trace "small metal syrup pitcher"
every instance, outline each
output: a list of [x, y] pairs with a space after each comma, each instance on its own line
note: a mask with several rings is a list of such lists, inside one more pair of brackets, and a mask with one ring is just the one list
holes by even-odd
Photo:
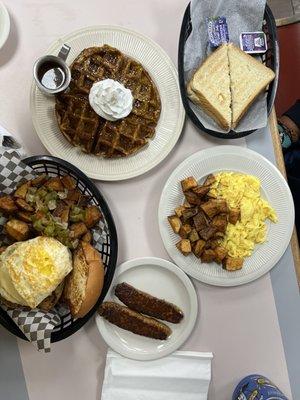
[[44, 93], [48, 95], [53, 95], [65, 91], [68, 87], [70, 83], [71, 79], [71, 73], [70, 69], [66, 63], [66, 60], [70, 51], [70, 47], [68, 45], [64, 44], [59, 52], [58, 56], [48, 55], [40, 57], [35, 63], [33, 69], [33, 73], [36, 84], [39, 89]]

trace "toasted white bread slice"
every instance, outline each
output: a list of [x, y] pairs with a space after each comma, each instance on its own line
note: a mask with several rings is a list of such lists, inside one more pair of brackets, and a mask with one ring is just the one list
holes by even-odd
[[267, 86], [270, 82], [274, 79], [275, 75], [273, 71], [251, 56], [238, 48], [234, 44], [230, 43], [228, 46], [228, 52], [231, 86], [231, 93], [232, 101], [231, 105], [232, 111], [232, 128], [235, 128], [250, 106], [256, 98]]
[[207, 57], [194, 74], [187, 87], [187, 92], [190, 99], [195, 103], [199, 104], [204, 111], [209, 115], [225, 130], [231, 129], [231, 117], [232, 117], [230, 105], [231, 104], [230, 82], [228, 56], [228, 44], [223, 44], [208, 57]]

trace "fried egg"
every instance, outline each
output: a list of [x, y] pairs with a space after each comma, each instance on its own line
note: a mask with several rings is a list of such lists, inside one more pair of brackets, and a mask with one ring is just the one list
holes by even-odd
[[68, 248], [55, 239], [50, 237], [38, 237], [27, 241], [15, 243], [7, 248], [0, 256], [0, 295], [10, 302], [27, 306], [34, 308], [55, 290], [65, 277], [72, 269], [72, 259], [71, 254]]
[[268, 219], [275, 223], [278, 219], [275, 211], [267, 201], [261, 197], [260, 189], [261, 187], [260, 180], [255, 176], [232, 172], [221, 172], [215, 175], [216, 179], [211, 188], [210, 193], [213, 197], [220, 197], [226, 200], [229, 207], [236, 207], [240, 209], [240, 220], [234, 225], [228, 224], [225, 236], [223, 242], [223, 246], [228, 250], [228, 254], [232, 257], [246, 257], [251, 255], [256, 244], [265, 242], [267, 229], [266, 220]]

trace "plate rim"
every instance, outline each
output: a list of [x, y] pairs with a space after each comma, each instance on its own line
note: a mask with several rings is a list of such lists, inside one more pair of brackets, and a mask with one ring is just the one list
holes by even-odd
[[[178, 93], [179, 107], [179, 112], [176, 117], [177, 119], [177, 124], [176, 129], [168, 142], [169, 145], [164, 152], [160, 152], [152, 161], [142, 168], [136, 167], [132, 172], [121, 172], [113, 174], [108, 177], [100, 171], [98, 172], [83, 171], [89, 178], [97, 180], [108, 181], [120, 181], [135, 178], [148, 172], [157, 166], [169, 155], [176, 145], [182, 133], [185, 120], [185, 109], [184, 109], [181, 97], [178, 76], [178, 71], [170, 57], [162, 47], [151, 38], [134, 30], [117, 25], [94, 25], [76, 30], [53, 41], [44, 54], [52, 54], [58, 45], [59, 46], [71, 38], [78, 36], [82, 34], [94, 31], [116, 31], [128, 34], [143, 40], [146, 45], [151, 45], [158, 53], [160, 57], [164, 58], [168, 65], [170, 71], [176, 83]], [[30, 91], [30, 110], [32, 122], [36, 133], [43, 145], [52, 156], [61, 157], [61, 155], [51, 151], [44, 134], [39, 131], [36, 109], [34, 102], [36, 87], [33, 78]], [[68, 162], [73, 163], [74, 160], [67, 159]], [[75, 164], [79, 169], [80, 166], [76, 164]]]
[[165, 349], [159, 352], [154, 352], [146, 354], [136, 354], [123, 348], [122, 346], [116, 346], [110, 335], [106, 331], [105, 326], [108, 322], [104, 321], [97, 313], [95, 319], [96, 325], [99, 332], [106, 344], [116, 352], [131, 359], [143, 361], [159, 359], [173, 353], [184, 344], [191, 334], [195, 326], [198, 316], [199, 309], [197, 292], [191, 280], [185, 272], [172, 262], [158, 257], [140, 257], [138, 258], [128, 260], [119, 265], [116, 270], [113, 281], [106, 297], [108, 297], [113, 289], [115, 283], [121, 274], [135, 267], [150, 264], [157, 268], [164, 268], [177, 276], [177, 277], [183, 284], [186, 289], [191, 305], [189, 312], [187, 324], [181, 339], [180, 341], [177, 340]]
[[[293, 198], [287, 182], [276, 166], [266, 158], [260, 154], [246, 147], [233, 145], [217, 145], [196, 152], [192, 154], [184, 160], [175, 168], [166, 181], [162, 190], [159, 202], [158, 211], [158, 220], [160, 235], [166, 251], [175, 264], [187, 274], [200, 282], [214, 286], [225, 287], [231, 287], [238, 286], [252, 282], [266, 274], [277, 264], [285, 252], [289, 245], [294, 227], [295, 216], [295, 212]], [[293, 223], [288, 226], [285, 244], [278, 253], [273, 264], [267, 270], [263, 270], [256, 274], [249, 274], [248, 276], [236, 278], [234, 281], [227, 280], [220, 281], [216, 281], [204, 276], [200, 277], [194, 269], [193, 270], [185, 265], [183, 266], [179, 266], [174, 259], [172, 254], [169, 250], [165, 243], [165, 236], [163, 232], [164, 228], [162, 215], [163, 199], [166, 194], [165, 192], [167, 187], [172, 181], [181, 169], [185, 166], [190, 166], [192, 161], [200, 157], [205, 153], [212, 153], [217, 151], [219, 156], [221, 156], [224, 150], [228, 153], [232, 152], [247, 153], [257, 159], [267, 164], [270, 169], [279, 179], [284, 187], [288, 202], [291, 210]]]
[[0, 10], [2, 10], [4, 18], [4, 31], [3, 36], [0, 36], [0, 49], [4, 46], [8, 38], [10, 31], [11, 26], [10, 17], [9, 13], [6, 7], [2, 1], [0, 1]]

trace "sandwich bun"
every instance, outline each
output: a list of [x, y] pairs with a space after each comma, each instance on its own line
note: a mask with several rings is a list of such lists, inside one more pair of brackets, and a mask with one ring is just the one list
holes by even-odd
[[97, 302], [102, 291], [104, 280], [104, 272], [105, 274], [103, 263], [99, 252], [86, 242], [81, 242], [75, 252], [73, 262], [73, 271], [67, 276], [64, 292], [64, 297], [70, 309], [71, 314], [75, 318], [82, 318], [92, 309]]

